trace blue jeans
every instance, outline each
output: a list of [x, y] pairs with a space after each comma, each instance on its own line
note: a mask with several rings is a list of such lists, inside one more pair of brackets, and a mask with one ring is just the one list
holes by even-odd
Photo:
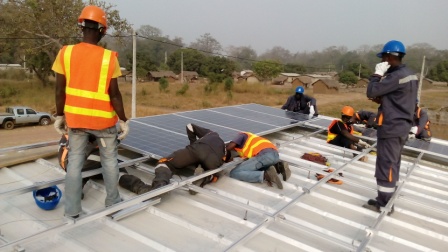
[[99, 149], [100, 157], [103, 173], [103, 177], [107, 194], [104, 205], [109, 206], [122, 201], [118, 191], [118, 178], [119, 174], [117, 156], [118, 158], [118, 153], [117, 148], [118, 144], [117, 137], [117, 130], [115, 126], [109, 128], [101, 130], [77, 129], [69, 129], [68, 133], [69, 137], [69, 144], [68, 161], [65, 185], [65, 216], [75, 216], [81, 213], [82, 178], [81, 173], [86, 159], [85, 152], [88, 141], [89, 134], [96, 136]]
[[270, 150], [259, 154], [256, 156], [248, 159], [239, 164], [239, 165], [230, 172], [229, 176], [236, 179], [243, 181], [254, 183], [263, 183], [264, 179], [264, 171], [268, 169], [271, 166], [279, 162], [280, 161], [278, 152], [274, 150], [270, 151]]

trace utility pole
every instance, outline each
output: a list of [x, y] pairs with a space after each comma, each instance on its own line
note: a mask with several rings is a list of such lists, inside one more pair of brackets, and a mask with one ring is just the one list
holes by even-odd
[[362, 64], [359, 64], [358, 77], [360, 79], [361, 65]]
[[420, 101], [421, 91], [423, 83], [424, 74], [425, 60], [426, 56], [423, 56], [423, 60], [422, 65], [420, 76], [418, 88], [418, 92], [417, 97], [418, 101], [418, 105], [420, 105]]
[[182, 85], [184, 81], [183, 76], [183, 53], [181, 50], [181, 83]]
[[167, 51], [165, 51], [165, 55], [164, 62], [166, 66], [167, 63]]
[[133, 44], [133, 51], [132, 70], [132, 97], [131, 114], [131, 118], [135, 118], [136, 116], [136, 38], [137, 32], [136, 34], [135, 30], [132, 30]]

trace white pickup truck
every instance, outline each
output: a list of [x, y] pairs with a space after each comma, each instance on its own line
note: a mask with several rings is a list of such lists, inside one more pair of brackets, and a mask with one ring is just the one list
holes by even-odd
[[15, 125], [24, 124], [37, 123], [41, 125], [49, 125], [52, 121], [52, 116], [48, 113], [42, 112], [38, 112], [28, 107], [18, 106], [15, 106], [6, 108], [6, 113], [0, 113], [0, 125], [5, 129], [9, 130], [13, 129]]

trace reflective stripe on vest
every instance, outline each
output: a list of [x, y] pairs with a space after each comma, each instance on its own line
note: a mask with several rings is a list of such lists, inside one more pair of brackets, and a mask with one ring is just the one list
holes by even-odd
[[[115, 55], [112, 51], [103, 49], [102, 58], [98, 58], [99, 56], [98, 51], [95, 52], [96, 57], [85, 55], [85, 61], [91, 60], [101, 62], [101, 66], [98, 66], [99, 76], [95, 74], [95, 68], [88, 73], [81, 72], [77, 73], [78, 68], [72, 68], [72, 64], [81, 64], [78, 54], [75, 60], [73, 60], [72, 53], [76, 46], [68, 45], [62, 51], [62, 60], [64, 68], [66, 80], [66, 103], [64, 109], [66, 116], [68, 126], [72, 128], [104, 129], [115, 125], [117, 118], [116, 113], [112, 106], [108, 92], [108, 88], [115, 65], [113, 56]], [[87, 74], [86, 78], [86, 82], [82, 83], [74, 83], [79, 82], [79, 78], [73, 78], [74, 74]], [[85, 90], [85, 83], [89, 83], [93, 80], [96, 90]], [[88, 75], [92, 72], [92, 76]], [[94, 80], [98, 80], [97, 84]]]
[[330, 130], [338, 121], [342, 122], [346, 130], [351, 134], [353, 133], [353, 128], [351, 128], [349, 129], [346, 124], [341, 121], [343, 120], [333, 120], [331, 124], [329, 125], [328, 130], [327, 139], [327, 143], [334, 139], [338, 134], [331, 133]]
[[266, 139], [248, 132], [244, 132], [242, 133], [247, 135], [247, 138], [244, 144], [243, 148], [235, 148], [235, 149], [241, 157], [248, 158], [258, 155], [259, 152], [265, 149], [271, 148], [277, 150], [276, 146]]

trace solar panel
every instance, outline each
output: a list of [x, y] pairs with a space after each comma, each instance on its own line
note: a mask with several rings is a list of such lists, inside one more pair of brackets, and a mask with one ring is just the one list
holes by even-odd
[[211, 123], [240, 131], [246, 131], [255, 133], [255, 134], [266, 131], [276, 128], [275, 126], [259, 123], [253, 121], [238, 117], [220, 113], [218, 113], [208, 110], [197, 110], [199, 111], [194, 111], [179, 113], [179, 115], [195, 119], [202, 121]]
[[154, 127], [152, 127], [134, 120], [131, 120], [129, 125], [130, 129], [129, 134], [125, 140], [120, 144], [124, 147], [135, 151], [140, 153], [147, 154], [153, 154], [162, 157], [166, 156], [170, 154], [175, 150], [182, 148], [189, 144], [189, 141], [186, 135], [179, 134], [169, 131]]
[[[244, 109], [237, 107], [222, 107], [220, 108], [212, 109], [212, 111], [214, 111], [235, 116], [256, 122], [257, 122], [269, 125], [276, 127], [280, 127], [284, 126], [289, 125], [291, 124], [292, 120], [288, 118], [285, 118], [264, 113], [251, 111], [251, 110]], [[297, 121], [293, 121], [294, 124]]]
[[[323, 118], [317, 118], [308, 121], [308, 116], [301, 114], [261, 105], [257, 104], [245, 104], [240, 105], [184, 112], [162, 115], [144, 117], [131, 120], [130, 125], [130, 133], [126, 139], [122, 142], [123, 147], [139, 152], [164, 157], [176, 150], [184, 147], [189, 144], [185, 128], [188, 123], [193, 123], [218, 133], [225, 142], [232, 140], [239, 131], [246, 131], [258, 134], [263, 134], [282, 129], [292, 124], [303, 121], [307, 121], [307, 126], [313, 126], [317, 128], [327, 128], [332, 121], [331, 119]], [[443, 155], [448, 155], [448, 146], [437, 143], [427, 142], [416, 139], [407, 142], [406, 145], [415, 148]]]

